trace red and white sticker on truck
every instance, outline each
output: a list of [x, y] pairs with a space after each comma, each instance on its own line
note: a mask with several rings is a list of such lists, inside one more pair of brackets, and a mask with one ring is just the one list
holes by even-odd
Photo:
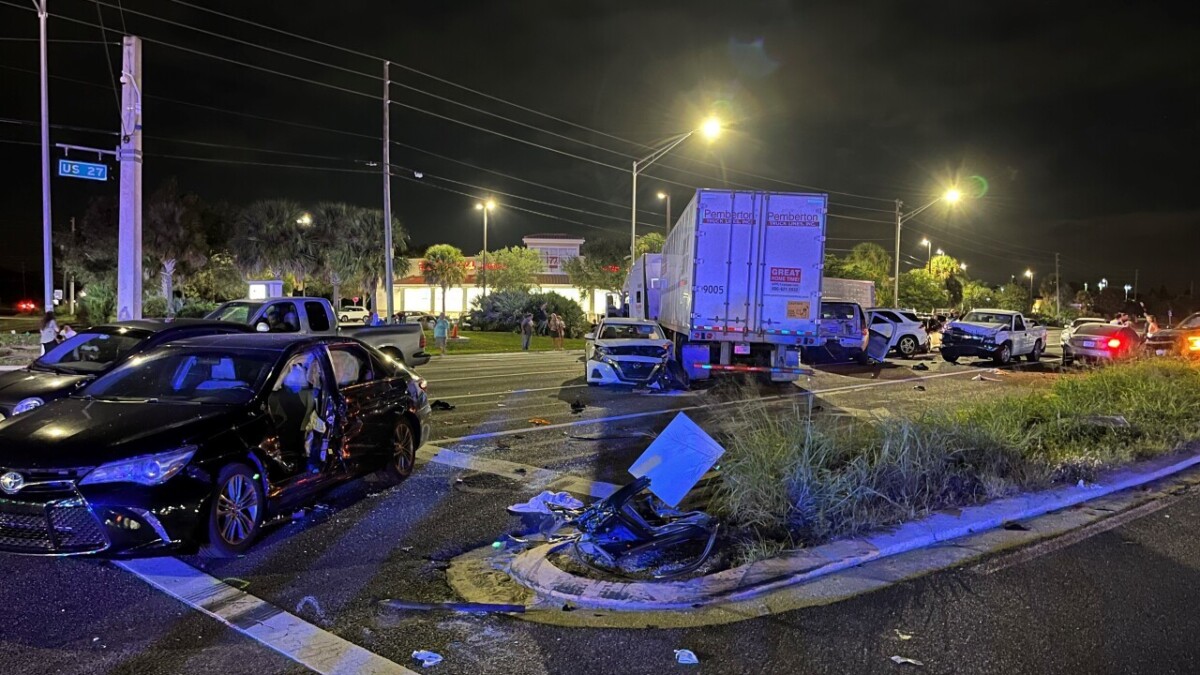
[[771, 266], [769, 272], [770, 292], [778, 294], [781, 293], [799, 293], [802, 276], [802, 269], [793, 267], [777, 267]]

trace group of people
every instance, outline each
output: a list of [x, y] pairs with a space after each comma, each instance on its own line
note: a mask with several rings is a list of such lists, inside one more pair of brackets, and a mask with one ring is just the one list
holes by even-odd
[[[1116, 315], [1110, 322], [1110, 324], [1134, 328], [1138, 327], [1129, 313], [1121, 312]], [[1154, 315], [1147, 313], [1145, 316], [1145, 335], [1152, 335], [1158, 332], [1160, 328]]]
[[550, 312], [545, 320], [535, 325], [533, 313], [525, 313], [519, 325], [519, 330], [522, 337], [522, 351], [529, 351], [532, 339], [535, 333], [548, 334], [552, 337], [554, 348], [560, 351], [564, 349], [564, 344], [566, 325], [561, 316], [554, 312]]
[[70, 325], [65, 324], [60, 328], [56, 321], [55, 313], [52, 311], [47, 311], [43, 317], [40, 329], [40, 339], [42, 350], [42, 355], [46, 354], [58, 344], [76, 335], [77, 334]]

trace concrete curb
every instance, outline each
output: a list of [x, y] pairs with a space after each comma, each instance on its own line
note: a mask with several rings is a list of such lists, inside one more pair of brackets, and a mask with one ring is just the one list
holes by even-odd
[[978, 506], [963, 508], [959, 514], [939, 513], [885, 533], [839, 541], [690, 580], [673, 582], [615, 582], [586, 579], [564, 572], [548, 561], [551, 545], [538, 546], [514, 556], [507, 568], [514, 581], [541, 596], [588, 609], [627, 611], [655, 611], [689, 609], [745, 600], [856, 566], [996, 528], [1008, 522], [1026, 520], [1158, 480], [1200, 464], [1200, 452], [1192, 451], [1184, 456], [1177, 453], [1104, 474], [1100, 482], [1089, 486], [1072, 486], [1004, 499]]

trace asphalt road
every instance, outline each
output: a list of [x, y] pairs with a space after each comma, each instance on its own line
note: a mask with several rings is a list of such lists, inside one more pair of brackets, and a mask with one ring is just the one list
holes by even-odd
[[[625, 469], [679, 409], [719, 436], [745, 407], [762, 400], [781, 411], [811, 402], [819, 414], [867, 416], [919, 410], [935, 400], [961, 400], [1057, 375], [1053, 360], [1021, 367], [1026, 372], [975, 380], [988, 367], [923, 358], [929, 370], [914, 371], [908, 361], [880, 369], [845, 367], [826, 369], [796, 386], [724, 385], [671, 396], [586, 387], [579, 352], [436, 358], [421, 370], [433, 396], [457, 407], [434, 415], [435, 444], [471, 461], [500, 460], [460, 469], [437, 460], [422, 465], [411, 479], [394, 489], [368, 480], [346, 485], [322, 499], [323, 506], [272, 527], [258, 546], [242, 559], [209, 563], [185, 556], [184, 561], [336, 636], [416, 671], [411, 652], [428, 648], [446, 657], [431, 673], [658, 673], [674, 668], [673, 649], [690, 648], [699, 655], [704, 673], [876, 673], [904, 669], [888, 659], [895, 654], [921, 660], [930, 673], [1184, 673], [1200, 671], [1194, 633], [1199, 626], [1200, 498], [1186, 493], [1165, 509], [1059, 551], [987, 575], [953, 569], [839, 603], [726, 625], [685, 629], [591, 629], [548, 626], [508, 617], [406, 613], [380, 607], [384, 598], [434, 602], [456, 600], [444, 577], [448, 560], [520, 527], [503, 509], [538, 492], [528, 475], [538, 469], [621, 485], [630, 479]], [[104, 561], [4, 557], [0, 601], [7, 617], [0, 629], [0, 673], [308, 673], [303, 666], [149, 586], [128, 572]], [[570, 407], [576, 400], [587, 406], [577, 415]], [[901, 642], [895, 631], [916, 636]]]

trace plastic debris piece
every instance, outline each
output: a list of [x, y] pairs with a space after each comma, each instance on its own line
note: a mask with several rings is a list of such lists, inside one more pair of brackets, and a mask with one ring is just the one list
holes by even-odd
[[584, 506], [583, 502], [566, 492], [558, 492], [545, 491], [525, 502], [512, 505], [507, 508], [510, 513], [529, 513], [552, 514], [550, 506], [554, 506], [569, 509], [578, 509]]
[[225, 583], [235, 587], [242, 591], [249, 586], [250, 582], [241, 578], [231, 577], [220, 579]]
[[420, 661], [423, 668], [428, 668], [436, 665], [442, 662], [443, 658], [441, 655], [431, 651], [423, 650], [420, 650], [412, 652], [412, 658], [418, 661]]
[[538, 426], [550, 425], [552, 423], [546, 419], [540, 418], [532, 418], [528, 420], [528, 423]]
[[913, 370], [922, 371], [928, 371], [929, 367], [923, 363], [918, 363], [911, 367]]
[[316, 616], [320, 621], [325, 621], [326, 617], [318, 602], [314, 596], [304, 596], [299, 602], [295, 609], [295, 614], [302, 614], [305, 608], [306, 607], [311, 605]]
[[695, 653], [687, 649], [674, 650], [675, 658], [677, 663], [687, 665], [699, 665], [699, 660]]
[[922, 385], [916, 385], [912, 388], [917, 391], [926, 391], [926, 387]]
[[898, 639], [902, 641], [907, 641], [913, 639], [914, 635], [905, 633], [897, 629], [893, 629]]
[[431, 407], [433, 410], [437, 410], [446, 411], [453, 410], [457, 407], [444, 400], [438, 399], [431, 402]]
[[911, 665], [919, 667], [923, 667], [925, 664], [918, 660], [897, 655], [894, 655], [890, 657], [893, 662], [899, 665]]
[[985, 375], [980, 374], [973, 377], [972, 380], [977, 381], [997, 382], [999, 380], [995, 378], [986, 377]]
[[500, 550], [505, 548], [505, 543], [502, 541], [494, 541], [491, 545], [493, 549]]
[[587, 406], [578, 396], [571, 405], [572, 413], [577, 414], [581, 414], [586, 408]]

